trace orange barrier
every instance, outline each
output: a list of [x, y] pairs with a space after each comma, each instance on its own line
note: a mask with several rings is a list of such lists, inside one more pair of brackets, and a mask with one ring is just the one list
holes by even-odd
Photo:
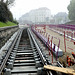
[[72, 55], [74, 58], [75, 60], [75, 55], [72, 51]]
[[46, 25], [34, 25], [36, 31], [37, 30], [38, 30], [40, 26], [42, 31], [43, 30], [45, 33], [46, 31]]
[[[67, 57], [67, 62], [68, 66], [74, 65], [75, 63], [68, 55]], [[73, 54], [74, 54], [74, 53], [73, 52]]]

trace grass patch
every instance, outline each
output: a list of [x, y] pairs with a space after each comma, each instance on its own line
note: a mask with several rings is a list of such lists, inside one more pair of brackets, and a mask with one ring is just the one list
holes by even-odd
[[12, 22], [9, 21], [5, 23], [1, 22], [0, 23], [0, 27], [11, 26], [13, 26], [18, 25]]

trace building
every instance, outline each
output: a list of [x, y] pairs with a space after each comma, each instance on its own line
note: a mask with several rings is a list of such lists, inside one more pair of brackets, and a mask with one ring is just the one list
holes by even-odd
[[64, 24], [69, 21], [68, 14], [65, 12], [60, 12], [58, 13], [54, 16], [55, 24]]
[[51, 12], [48, 8], [44, 7], [38, 9], [32, 10], [28, 13], [24, 15], [19, 19], [24, 20], [30, 21], [35, 24], [50, 24], [51, 16]]

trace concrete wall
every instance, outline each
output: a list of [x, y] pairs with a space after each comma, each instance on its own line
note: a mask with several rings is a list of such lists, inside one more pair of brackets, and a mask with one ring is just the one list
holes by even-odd
[[18, 30], [20, 28], [17, 26], [12, 26], [10, 27], [4, 27], [0, 28], [0, 48], [4, 45], [6, 41], [10, 38], [12, 34]]

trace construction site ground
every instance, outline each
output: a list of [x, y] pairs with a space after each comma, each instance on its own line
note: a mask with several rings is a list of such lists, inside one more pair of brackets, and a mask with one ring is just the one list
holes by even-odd
[[[73, 52], [75, 53], [75, 52], [75, 46], [73, 42], [67, 41], [66, 42], [66, 53], [65, 51], [64, 40], [64, 36], [57, 33], [51, 30], [47, 27], [46, 28], [46, 34], [47, 32], [50, 36], [50, 40], [51, 38], [51, 36], [59, 38], [60, 40], [60, 48], [63, 52], [63, 56], [61, 57], [59, 57], [59, 61], [64, 64], [64, 66], [68, 64], [66, 64], [67, 62], [67, 56], [71, 57], [71, 58], [74, 62], [75, 60], [72, 55], [72, 51]], [[54, 38], [53, 39], [53, 43], [57, 45], [58, 47], [58, 44], [59, 40], [58, 40]], [[70, 66], [70, 68], [75, 69], [75, 65], [71, 65], [73, 66]], [[67, 47], [73, 48], [71, 49], [74, 49], [74, 50], [72, 50]], [[68, 38], [67, 38], [67, 39], [71, 40]]]

